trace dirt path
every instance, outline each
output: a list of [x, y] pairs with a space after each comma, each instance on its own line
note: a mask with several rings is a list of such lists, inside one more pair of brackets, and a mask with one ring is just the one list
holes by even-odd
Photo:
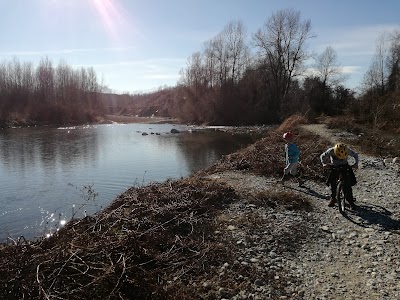
[[[357, 199], [358, 208], [354, 211], [350, 209], [344, 216], [339, 213], [337, 207], [331, 208], [327, 206], [330, 191], [325, 184], [308, 181], [303, 188], [292, 181], [282, 186], [276, 183], [276, 179], [253, 175], [235, 171], [212, 175], [213, 179], [223, 181], [242, 194], [248, 194], [249, 199], [255, 198], [255, 194], [287, 191], [300, 194], [308, 198], [312, 206], [311, 212], [276, 212], [256, 202], [249, 201], [240, 208], [233, 208], [228, 213], [230, 220], [241, 219], [250, 211], [255, 220], [265, 219], [264, 229], [258, 227], [257, 231], [234, 222], [233, 242], [238, 243], [246, 239], [246, 247], [238, 254], [242, 261], [247, 257], [249, 261], [259, 261], [258, 269], [274, 270], [273, 277], [285, 282], [283, 292], [275, 290], [264, 278], [272, 273], [261, 272], [258, 284], [253, 284], [253, 289], [244, 291], [231, 299], [249, 299], [242, 297], [252, 295], [256, 299], [400, 299], [400, 178], [394, 170], [385, 166], [382, 159], [359, 153], [361, 166], [356, 175], [359, 183], [354, 187], [354, 194]], [[324, 124], [304, 125], [305, 129], [318, 134], [334, 143], [342, 137], [351, 137], [350, 133], [343, 133], [327, 129]], [[272, 242], [271, 236], [283, 239], [295, 234], [300, 235], [301, 239], [293, 240], [295, 252], [280, 248], [279, 243]], [[259, 230], [270, 234], [259, 235]], [[303, 236], [301, 231], [308, 231]]]
[[[357, 172], [358, 183], [354, 189], [354, 194], [357, 198], [358, 209], [354, 211], [349, 211], [345, 217], [339, 214], [337, 208], [326, 209], [321, 221], [326, 225], [320, 228], [327, 234], [318, 243], [310, 244], [313, 254], [303, 254], [302, 259], [307, 260], [315, 258], [316, 264], [307, 264], [307, 274], [311, 274], [304, 283], [314, 287], [308, 296], [312, 298], [329, 299], [365, 299], [367, 294], [369, 299], [400, 299], [400, 273], [399, 250], [400, 216], [399, 212], [400, 204], [400, 179], [394, 169], [384, 165], [382, 159], [359, 153], [362, 168]], [[333, 143], [344, 137], [355, 137], [350, 133], [345, 133], [327, 129], [325, 125], [307, 125], [303, 127], [328, 139]]]
[[302, 128], [322, 137], [334, 144], [340, 141], [344, 138], [348, 139], [355, 138], [358, 136], [348, 132], [339, 131], [335, 129], [331, 129], [329, 128], [324, 124], [306, 124], [308, 125], [303, 125], [301, 126]]

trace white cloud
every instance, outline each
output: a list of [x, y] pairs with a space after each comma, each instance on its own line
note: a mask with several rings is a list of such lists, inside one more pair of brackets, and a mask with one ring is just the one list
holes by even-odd
[[384, 24], [380, 25], [375, 25], [359, 27], [351, 27], [353, 28], [344, 27], [327, 31], [319, 35], [316, 40], [318, 42], [315, 46], [315, 50], [320, 53], [320, 52], [324, 51], [327, 46], [332, 46], [337, 52], [339, 56], [371, 56], [374, 54], [377, 40], [382, 34], [392, 32], [396, 29], [399, 29], [399, 25], [395, 24]]
[[125, 51], [130, 50], [136, 48], [133, 46], [128, 46], [126, 47], [117, 47], [95, 48], [81, 48], [61, 49], [51, 50], [29, 51], [12, 51], [0, 52], [0, 56], [17, 56], [15, 57], [22, 56], [42, 56], [60, 54], [69, 54], [89, 52], [96, 52], [100, 51], [107, 52], [114, 52]]
[[155, 58], [153, 59], [134, 60], [118, 61], [109, 63], [81, 64], [75, 64], [74, 67], [86, 67], [91, 66], [101, 68], [128, 66], [138, 66], [147, 68], [152, 69], [156, 69], [160, 67], [161, 66], [173, 66], [178, 64], [182, 64], [186, 63], [186, 59], [174, 58]]
[[180, 78], [179, 74], [155, 74], [151, 75], [145, 76], [142, 78], [149, 79], [154, 79], [177, 80]]
[[341, 73], [346, 74], [359, 74], [361, 70], [361, 67], [359, 66], [345, 66], [341, 67]]
[[374, 25], [351, 27], [343, 27], [326, 30], [318, 34], [317, 38], [309, 46], [320, 55], [329, 45], [337, 52], [337, 63], [341, 66], [342, 73], [348, 76], [346, 83], [351, 88], [355, 88], [359, 86], [372, 61], [379, 37], [384, 34], [391, 33], [399, 29], [399, 24], [379, 24]]

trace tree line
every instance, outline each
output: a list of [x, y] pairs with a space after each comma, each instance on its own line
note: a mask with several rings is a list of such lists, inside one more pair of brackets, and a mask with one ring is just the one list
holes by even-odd
[[75, 70], [70, 66], [61, 60], [58, 65], [54, 66], [52, 62], [46, 57], [41, 59], [37, 67], [34, 67], [32, 63], [28, 62], [21, 63], [16, 57], [10, 61], [4, 61], [0, 63], [0, 123], [6, 123], [11, 119], [19, 121], [26, 124], [32, 123], [47, 124], [58, 124], [91, 122], [99, 109], [101, 109], [101, 104], [98, 98], [98, 94], [102, 91], [102, 86], [98, 81], [97, 75], [92, 67], [86, 68], [82, 68]]
[[382, 34], [376, 44], [376, 49], [370, 66], [364, 77], [361, 96], [357, 99], [358, 101], [351, 109], [353, 114], [360, 119], [371, 123], [374, 128], [379, 129], [389, 127], [393, 124], [400, 130], [399, 126], [400, 122], [400, 30], [398, 29], [391, 32]]
[[325, 115], [331, 116], [348, 115], [377, 129], [398, 127], [400, 116], [400, 29], [382, 35], [377, 42], [375, 54], [368, 70], [363, 79], [361, 92], [357, 93], [344, 85], [345, 79], [334, 48], [329, 46], [321, 53], [311, 53], [308, 49], [308, 44], [315, 36], [312, 32], [311, 20], [302, 20], [300, 12], [293, 9], [282, 9], [272, 14], [255, 33], [248, 35], [242, 21], [230, 21], [220, 33], [205, 42], [201, 50], [192, 54], [188, 59], [186, 68], [181, 70], [178, 85], [147, 94], [118, 96], [109, 93], [109, 89], [100, 83], [93, 68], [82, 68], [75, 70], [62, 61], [56, 66], [46, 57], [35, 67], [30, 63], [21, 63], [15, 57], [12, 61], [0, 63], [0, 126], [13, 115], [41, 124], [80, 123], [92, 122], [99, 115], [107, 113], [119, 113], [144, 116], [158, 115], [175, 118], [187, 123], [226, 125], [244, 125], [276, 123], [293, 114], [300, 113], [311, 119]]
[[[308, 51], [308, 42], [316, 36], [312, 32], [311, 21], [302, 19], [299, 11], [291, 9], [283, 9], [275, 13], [248, 39], [244, 25], [238, 21], [231, 22], [218, 34], [205, 43], [202, 50], [192, 54], [187, 63], [187, 67], [181, 71], [181, 78], [178, 86], [179, 93], [175, 99], [180, 112], [179, 116], [189, 122], [198, 122], [232, 124], [275, 123], [294, 113], [302, 113], [312, 118], [322, 115], [332, 115], [351, 114], [378, 127], [399, 122], [400, 111], [399, 84], [400, 30], [386, 35], [378, 45], [376, 54], [370, 68], [363, 81], [363, 88], [360, 95], [356, 95], [355, 91], [344, 86], [345, 79], [338, 61], [336, 52], [330, 45], [321, 54], [313, 54]], [[314, 61], [312, 68], [306, 68], [305, 62]]]

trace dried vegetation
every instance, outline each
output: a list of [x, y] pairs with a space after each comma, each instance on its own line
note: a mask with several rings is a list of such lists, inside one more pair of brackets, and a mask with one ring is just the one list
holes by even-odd
[[389, 157], [393, 157], [400, 156], [400, 131], [399, 127], [395, 128], [393, 127], [388, 130], [383, 130], [377, 129], [373, 130], [362, 124], [356, 122], [354, 118], [347, 116], [341, 116], [337, 117], [326, 118], [323, 122], [327, 124], [328, 128], [334, 128], [348, 131], [360, 137], [354, 141], [354, 139], [347, 141], [351, 144], [361, 149], [363, 153], [364, 153], [376, 156]]
[[302, 172], [307, 179], [323, 180], [319, 158], [320, 154], [330, 146], [329, 142], [307, 131], [301, 130], [299, 125], [308, 123], [302, 116], [294, 115], [283, 122], [277, 129], [267, 132], [263, 138], [252, 145], [242, 150], [226, 156], [214, 165], [206, 170], [207, 173], [213, 173], [228, 170], [247, 170], [258, 175], [271, 176], [281, 176], [284, 165], [284, 141], [281, 135], [286, 131], [291, 131], [296, 135], [295, 142], [299, 147], [301, 151], [301, 163], [300, 167]]

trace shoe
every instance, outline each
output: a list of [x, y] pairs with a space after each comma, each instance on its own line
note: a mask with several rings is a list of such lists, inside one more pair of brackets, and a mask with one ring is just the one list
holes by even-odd
[[283, 175], [283, 176], [279, 181], [279, 183], [284, 184], [284, 182], [288, 180], [289, 178], [288, 179], [287, 175]]
[[330, 201], [328, 204], [328, 207], [334, 207], [335, 205], [335, 201], [336, 203], [335, 198], [334, 200], [331, 196]]
[[347, 201], [350, 205], [353, 210], [354, 210], [358, 207], [357, 206], [354, 202], [355, 200], [353, 197], [352, 200], [349, 201], [348, 199]]

